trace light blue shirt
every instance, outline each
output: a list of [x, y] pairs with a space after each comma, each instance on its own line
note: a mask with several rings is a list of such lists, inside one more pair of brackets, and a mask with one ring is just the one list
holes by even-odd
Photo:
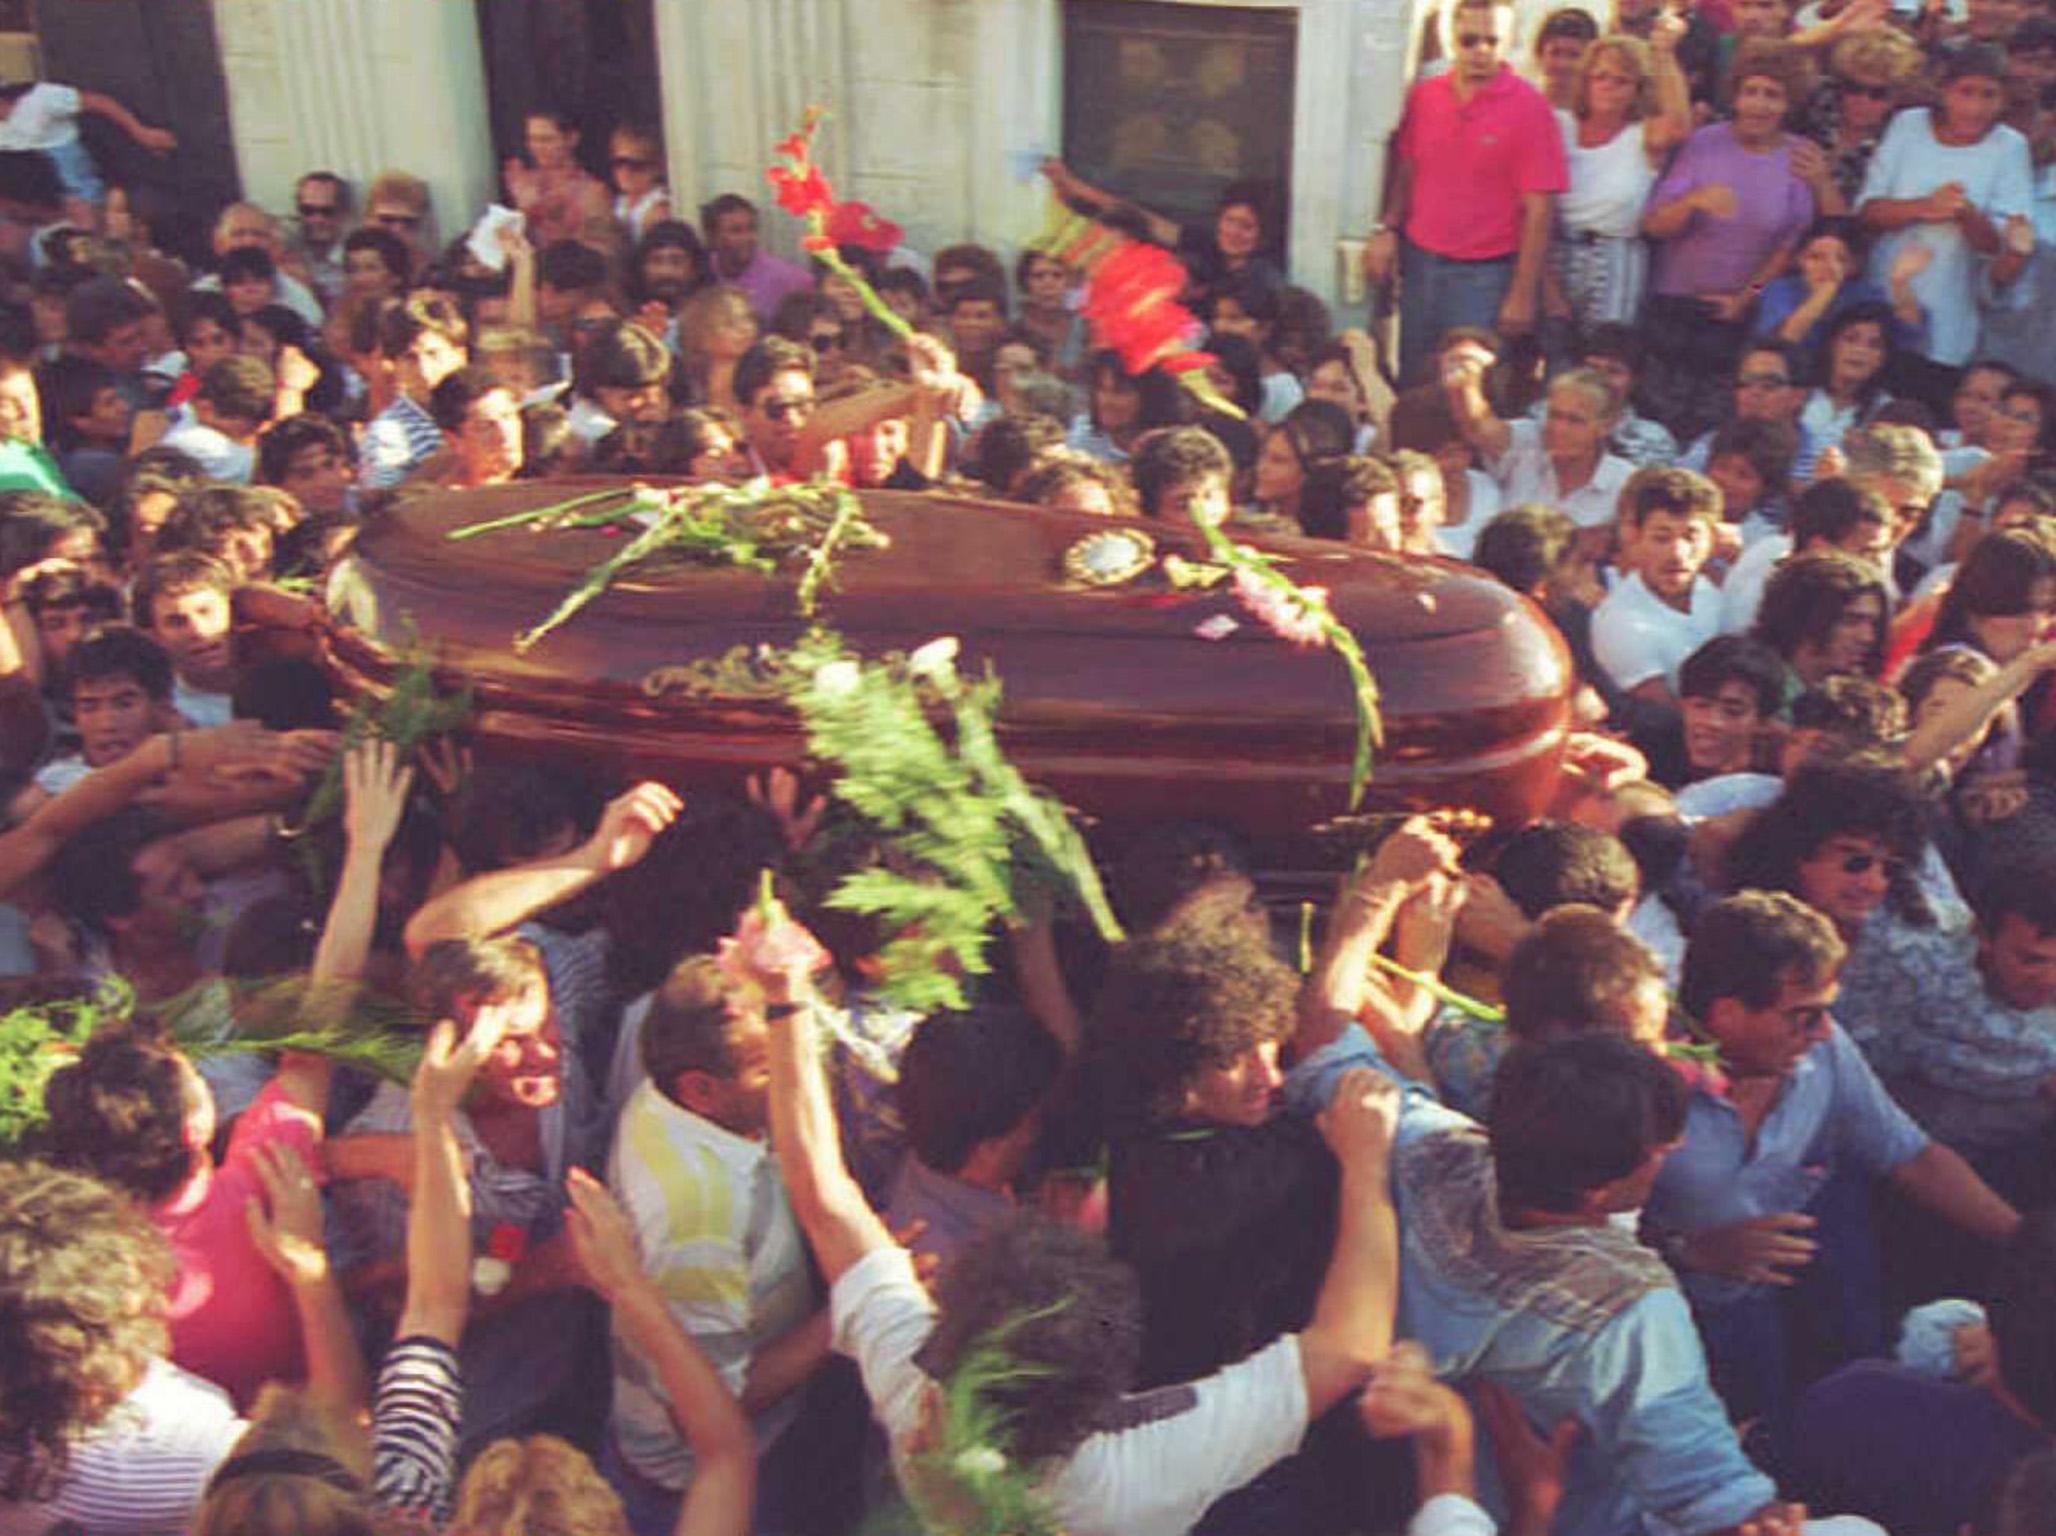
[[1363, 1029], [1352, 1024], [1338, 1040], [1296, 1065], [1285, 1083], [1287, 1104], [1308, 1115], [1325, 1106], [1344, 1070], [1369, 1066], [1401, 1081], [1404, 1099], [1394, 1150], [1394, 1196], [1402, 1239], [1398, 1332], [1428, 1349], [1439, 1375], [1480, 1377], [1500, 1383], [1520, 1401], [1531, 1423], [1547, 1427], [1570, 1415], [1582, 1424], [1554, 1530], [1557, 1536], [1630, 1536], [1650, 1514], [1687, 1536], [1734, 1526], [1775, 1497], [1774, 1483], [1748, 1461], [1707, 1378], [1704, 1354], [1687, 1305], [1659, 1259], [1616, 1228], [1549, 1228], [1512, 1232], [1498, 1226], [1488, 1167], [1479, 1181], [1479, 1163], [1490, 1159], [1480, 1128], [1393, 1072]]
[[[1738, 1110], [1725, 1095], [1713, 1092], [1703, 1080], [1692, 1089], [1683, 1144], [1667, 1158], [1644, 1212], [1649, 1224], [1664, 1231], [1686, 1233], [1782, 1212], [1803, 1211], [1839, 1165], [1882, 1173], [1921, 1153], [1929, 1138], [1885, 1090], [1861, 1052], [1839, 1025], [1830, 1024], [1828, 1033], [1796, 1063], [1751, 1142]], [[1683, 1282], [1695, 1302], [1717, 1306], [1766, 1289], [1746, 1282], [1693, 1272]]]

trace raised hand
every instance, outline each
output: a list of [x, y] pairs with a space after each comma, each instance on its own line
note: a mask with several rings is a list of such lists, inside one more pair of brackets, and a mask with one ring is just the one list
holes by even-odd
[[770, 769], [767, 774], [752, 774], [745, 783], [746, 794], [751, 803], [768, 811], [777, 821], [788, 849], [797, 852], [813, 838], [827, 809], [828, 801], [825, 795], [814, 795], [802, 807], [799, 796], [799, 778], [789, 769], [781, 766]]
[[343, 764], [345, 833], [351, 846], [380, 853], [390, 845], [404, 815], [413, 779], [413, 768], [401, 763], [395, 746], [374, 734], [346, 753]]
[[583, 1169], [574, 1167], [567, 1176], [566, 1185], [571, 1204], [566, 1213], [566, 1226], [583, 1279], [592, 1290], [611, 1303], [627, 1291], [646, 1281], [636, 1233], [626, 1213], [605, 1186]]
[[655, 839], [677, 818], [684, 802], [667, 786], [651, 780], [639, 783], [609, 803], [585, 850], [590, 860], [602, 873], [613, 873], [632, 866], [646, 856]]
[[1389, 1153], [1402, 1102], [1400, 1090], [1390, 1078], [1370, 1068], [1360, 1067], [1345, 1071], [1338, 1080], [1329, 1103], [1317, 1119], [1319, 1131], [1342, 1167], [1381, 1167]]
[[291, 1146], [273, 1144], [256, 1147], [251, 1163], [264, 1189], [264, 1197], [246, 1202], [245, 1215], [252, 1242], [266, 1262], [289, 1284], [305, 1285], [326, 1279], [331, 1268], [324, 1242], [322, 1208], [317, 1185], [305, 1162]]
[[410, 1090], [410, 1099], [417, 1123], [436, 1116], [446, 1118], [460, 1106], [479, 1070], [492, 1056], [506, 1036], [511, 1018], [510, 1009], [504, 1004], [487, 1004], [476, 1009], [471, 1028], [460, 1037], [453, 1021], [441, 1021], [430, 1032]]

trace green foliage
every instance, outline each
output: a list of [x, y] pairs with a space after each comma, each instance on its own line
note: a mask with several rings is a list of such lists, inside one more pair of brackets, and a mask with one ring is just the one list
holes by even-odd
[[[892, 936], [879, 955], [882, 989], [897, 1005], [920, 1011], [966, 1007], [963, 978], [988, 972], [987, 949], [994, 926], [1019, 912], [1022, 877], [1039, 878], [1070, 890], [1109, 941], [1122, 936], [1087, 850], [1059, 804], [1028, 784], [1006, 758], [994, 733], [1001, 686], [993, 675], [968, 685], [956, 672], [954, 640], [934, 641], [909, 656], [871, 662], [851, 656], [834, 635], [815, 630], [788, 654], [788, 697], [802, 717], [811, 754], [838, 770], [833, 793], [877, 828], [890, 857], [846, 877], [828, 900], [832, 906], [873, 916]], [[934, 723], [936, 714], [950, 722], [948, 736]]]
[[468, 683], [455, 693], [444, 693], [438, 688], [431, 659], [425, 650], [411, 643], [401, 652], [392, 685], [383, 700], [367, 695], [358, 700], [341, 728], [342, 746], [331, 759], [290, 833], [310, 889], [318, 896], [327, 890], [330, 880], [316, 839], [307, 835], [342, 813], [344, 796], [343, 763], [349, 752], [374, 735], [392, 744], [403, 763], [434, 739], [463, 730], [474, 711], [474, 691]]
[[115, 981], [90, 996], [19, 1005], [0, 1016], [0, 1155], [19, 1155], [45, 1120], [44, 1088], [49, 1078], [102, 1023], [128, 1017], [134, 997], [124, 982]]
[[796, 598], [802, 616], [813, 618], [821, 591], [833, 585], [835, 561], [844, 548], [883, 548], [887, 538], [868, 522], [854, 493], [836, 483], [822, 482], [774, 488], [759, 481], [742, 487], [707, 485], [660, 489], [639, 483], [626, 489], [587, 493], [560, 503], [455, 529], [445, 536], [454, 542], [519, 527], [564, 528], [612, 527], [627, 521], [642, 523], [642, 528], [605, 559], [594, 565], [541, 622], [515, 637], [515, 651], [525, 653], [601, 595], [626, 571], [673, 560], [730, 565], [771, 575], [784, 566], [800, 569]]
[[0, 1017], [0, 1155], [21, 1155], [45, 1122], [44, 1089], [50, 1077], [101, 1027], [143, 1017], [163, 1030], [193, 1060], [236, 1054], [294, 1052], [315, 1055], [400, 1083], [410, 1081], [420, 1056], [421, 1025], [401, 1005], [346, 982], [317, 986], [301, 975], [247, 983], [214, 978], [161, 1003], [140, 1008], [127, 981], [115, 977], [90, 996], [19, 1005]]

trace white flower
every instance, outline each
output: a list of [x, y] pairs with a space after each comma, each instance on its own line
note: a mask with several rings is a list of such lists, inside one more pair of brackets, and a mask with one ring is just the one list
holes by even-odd
[[953, 1460], [954, 1469], [959, 1473], [968, 1476], [988, 1476], [1001, 1474], [1007, 1468], [1006, 1457], [993, 1446], [977, 1445], [961, 1451]]
[[907, 666], [910, 673], [917, 676], [938, 676], [953, 670], [959, 650], [959, 640], [953, 636], [940, 636], [919, 647], [908, 656]]
[[856, 691], [861, 677], [859, 663], [849, 659], [840, 659], [823, 664], [813, 675], [813, 684], [817, 694], [826, 699], [839, 699], [848, 697]]

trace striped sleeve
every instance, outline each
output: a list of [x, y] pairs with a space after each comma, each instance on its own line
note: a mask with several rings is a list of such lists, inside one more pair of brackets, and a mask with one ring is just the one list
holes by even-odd
[[439, 1527], [450, 1515], [455, 1483], [456, 1452], [462, 1401], [458, 1359], [452, 1347], [440, 1340], [418, 1335], [395, 1340], [382, 1361], [374, 1405], [374, 1492], [382, 1507], [401, 1514], [425, 1516]]

